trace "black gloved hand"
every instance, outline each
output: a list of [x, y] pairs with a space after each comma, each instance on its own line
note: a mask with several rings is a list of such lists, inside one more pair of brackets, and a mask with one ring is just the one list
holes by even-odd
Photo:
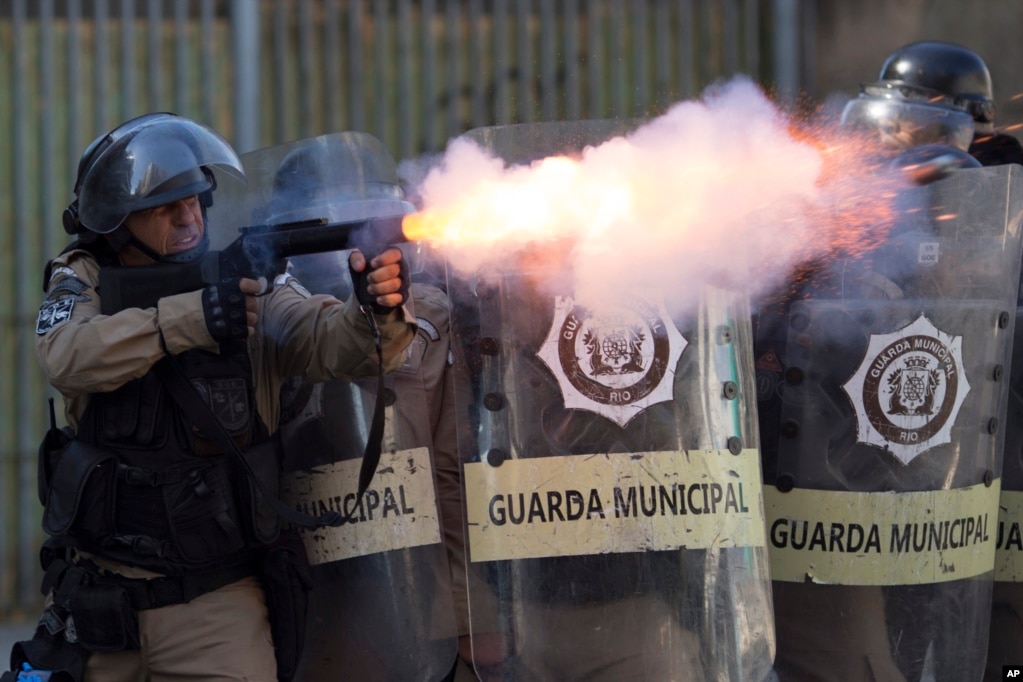
[[[349, 262], [349, 268], [357, 299], [362, 305], [369, 305], [374, 313], [384, 315], [394, 310], [398, 306], [382, 306], [376, 302], [376, 296], [371, 295], [368, 291], [369, 282], [367, 278], [371, 270], [369, 264], [373, 257], [369, 254], [365, 254], [366, 265], [362, 272], [356, 272]], [[409, 299], [410, 275], [407, 263], [404, 257], [398, 262], [400, 273], [401, 285], [398, 292], [402, 297], [402, 304]]]
[[235, 340], [245, 340], [248, 336], [248, 328], [246, 294], [241, 291], [238, 278], [207, 286], [202, 293], [202, 302], [207, 328], [212, 338], [220, 343]]

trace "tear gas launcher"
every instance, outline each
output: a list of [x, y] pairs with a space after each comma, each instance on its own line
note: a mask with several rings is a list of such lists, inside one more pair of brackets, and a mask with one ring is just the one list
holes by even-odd
[[154, 307], [161, 297], [198, 290], [225, 280], [243, 277], [265, 281], [269, 288], [276, 276], [284, 273], [289, 257], [358, 248], [371, 257], [393, 244], [408, 242], [402, 230], [402, 216], [398, 215], [331, 224], [323, 218], [278, 224], [265, 224], [240, 228], [240, 236], [223, 250], [210, 250], [192, 262], [177, 264], [163, 263], [149, 266], [103, 267], [100, 272], [101, 309], [104, 314], [112, 314], [124, 309]]

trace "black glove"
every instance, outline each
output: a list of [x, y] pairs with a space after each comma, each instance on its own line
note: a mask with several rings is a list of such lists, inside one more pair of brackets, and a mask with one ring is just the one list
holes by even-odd
[[245, 340], [248, 336], [246, 295], [240, 291], [239, 279], [231, 279], [209, 286], [202, 291], [202, 303], [206, 324], [211, 337], [219, 343], [235, 340]]
[[[382, 306], [376, 302], [376, 296], [371, 295], [368, 291], [369, 282], [367, 278], [370, 271], [369, 263], [373, 256], [365, 253], [366, 265], [362, 272], [357, 272], [349, 265], [351, 275], [358, 301], [363, 305], [369, 305], [375, 314], [386, 315], [398, 306]], [[404, 257], [398, 263], [400, 270], [399, 276], [402, 283], [399, 290], [403, 303], [409, 299], [410, 275], [407, 263]]]

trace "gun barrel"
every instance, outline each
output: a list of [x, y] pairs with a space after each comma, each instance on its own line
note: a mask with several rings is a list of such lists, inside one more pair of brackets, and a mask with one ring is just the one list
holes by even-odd
[[401, 229], [403, 216], [389, 216], [342, 223], [322, 224], [313, 226], [289, 227], [253, 234], [252, 239], [261, 245], [257, 248], [266, 249], [276, 257], [282, 258], [355, 248], [371, 252], [376, 252], [390, 245], [408, 241]]

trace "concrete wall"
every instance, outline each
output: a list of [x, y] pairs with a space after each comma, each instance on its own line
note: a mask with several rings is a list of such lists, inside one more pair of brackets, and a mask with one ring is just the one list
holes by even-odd
[[[817, 35], [812, 72], [816, 74], [814, 82], [806, 84], [807, 90], [817, 98], [821, 99], [838, 92], [856, 95], [860, 83], [874, 80], [888, 55], [903, 44], [919, 40], [945, 40], [958, 43], [975, 51], [985, 59], [991, 72], [998, 111], [995, 124], [1001, 127], [1023, 124], [1023, 5], [1020, 0], [804, 0], [816, 14]], [[1014, 134], [1023, 137], [1023, 130], [1011, 129]]]

